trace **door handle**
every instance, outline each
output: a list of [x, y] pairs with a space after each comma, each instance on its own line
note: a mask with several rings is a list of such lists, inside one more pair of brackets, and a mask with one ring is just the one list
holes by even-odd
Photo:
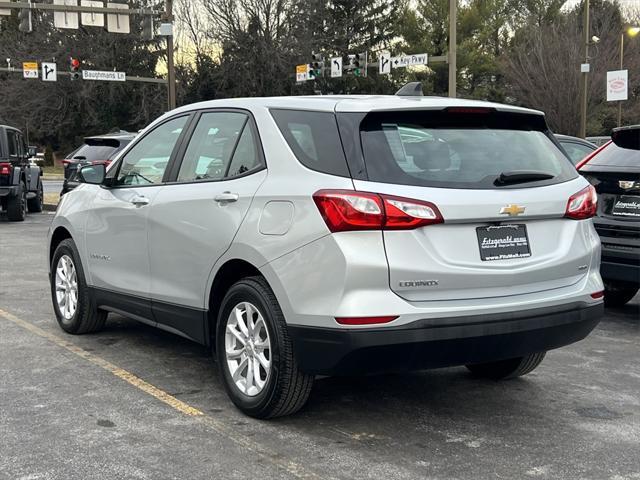
[[137, 207], [139, 207], [147, 205], [151, 202], [150, 201], [147, 197], [139, 195], [135, 195], [130, 201], [130, 203], [131, 203]]
[[235, 202], [239, 199], [239, 195], [235, 193], [232, 193], [227, 191], [217, 195], [214, 198], [215, 201], [219, 203], [226, 203]]

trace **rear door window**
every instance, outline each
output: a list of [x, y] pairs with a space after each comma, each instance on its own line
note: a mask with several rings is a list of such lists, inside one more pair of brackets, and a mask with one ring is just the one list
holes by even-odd
[[18, 143], [17, 136], [16, 132], [9, 130], [7, 130], [8, 150], [9, 156], [12, 157], [17, 157], [18, 155]]
[[[239, 155], [243, 155], [247, 158], [253, 156], [253, 162], [245, 161], [245, 169], [254, 168], [256, 164], [255, 145], [250, 137], [251, 144], [247, 144], [246, 135], [242, 132], [251, 130], [248, 124], [249, 117], [245, 114], [237, 112], [207, 112], [202, 114], [192, 135], [182, 161], [177, 180], [181, 182], [221, 180], [229, 173], [232, 156], [240, 149]], [[235, 170], [240, 170], [242, 166], [236, 166]]]
[[361, 124], [360, 135], [369, 181], [431, 187], [478, 189], [496, 188], [495, 182], [502, 173], [521, 171], [545, 172], [554, 178], [508, 186], [519, 188], [557, 183], [577, 177], [575, 169], [544, 131], [544, 122], [529, 115], [502, 114], [497, 112], [477, 113], [415, 112], [382, 112], [367, 115]]
[[324, 173], [346, 177], [350, 176], [343, 150], [337, 125], [335, 115], [330, 112], [288, 110], [272, 109], [271, 113], [280, 131], [299, 162], [308, 168]]

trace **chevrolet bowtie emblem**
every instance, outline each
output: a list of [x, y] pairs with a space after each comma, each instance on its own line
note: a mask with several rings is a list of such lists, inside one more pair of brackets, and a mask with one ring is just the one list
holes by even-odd
[[619, 181], [619, 186], [623, 189], [629, 189], [633, 188], [636, 182], [632, 181]]
[[510, 204], [510, 205], [501, 208], [500, 213], [501, 214], [505, 214], [511, 216], [516, 216], [525, 212], [525, 207], [522, 207], [514, 204]]

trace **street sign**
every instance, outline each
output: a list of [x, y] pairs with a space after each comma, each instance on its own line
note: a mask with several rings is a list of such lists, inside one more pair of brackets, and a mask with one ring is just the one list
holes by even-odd
[[42, 72], [42, 80], [45, 81], [53, 82], [57, 81], [57, 67], [56, 63], [48, 63], [44, 62], [41, 64]]
[[620, 70], [616, 71], [607, 71], [607, 101], [623, 101], [628, 99], [628, 70]]
[[331, 77], [335, 78], [338, 77], [342, 77], [342, 57], [333, 57], [329, 60], [331, 60]]
[[[121, 15], [111, 14], [107, 14], [107, 32], [115, 33], [130, 34], [129, 14]], [[129, 9], [129, 6], [127, 4], [115, 3], [109, 3], [108, 1], [107, 6], [108, 8], [125, 9]]]
[[391, 58], [391, 64], [392, 68], [401, 68], [410, 66], [421, 65], [428, 65], [428, 53], [422, 53], [424, 54], [406, 55]]
[[384, 51], [379, 53], [379, 74], [391, 74], [391, 56], [388, 51]]
[[589, 73], [590, 71], [590, 64], [588, 63], [582, 63], [581, 66], [581, 73]]
[[306, 63], [301, 65], [297, 65], [296, 68], [296, 82], [303, 82], [308, 80], [308, 71], [309, 67]]
[[82, 70], [82, 80], [109, 81], [118, 81], [122, 82], [126, 81], [126, 72], [102, 71]]
[[[62, 29], [79, 29], [78, 12], [68, 12], [64, 11], [62, 12], [54, 11], [54, 27]], [[54, 5], [78, 6], [78, 0], [53, 0]]]
[[29, 79], [37, 79], [39, 75], [38, 74], [38, 63], [36, 62], [23, 62], [23, 77]]
[[[87, 26], [100, 27], [104, 27], [105, 24], [104, 15], [100, 13], [88, 12], [90, 13], [82, 12], [81, 15], [81, 21], [83, 25]], [[87, 0], [80, 0], [81, 6], [103, 8], [105, 4], [101, 1]]]

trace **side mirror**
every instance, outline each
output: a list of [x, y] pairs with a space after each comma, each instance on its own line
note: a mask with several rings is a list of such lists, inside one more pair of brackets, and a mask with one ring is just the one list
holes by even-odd
[[36, 146], [28, 146], [28, 157], [31, 158], [36, 156], [38, 152], [38, 150]]
[[86, 165], [80, 168], [78, 172], [78, 178], [81, 183], [94, 184], [99, 185], [103, 183], [105, 178], [106, 172], [106, 166], [103, 164], [96, 164], [94, 165]]

